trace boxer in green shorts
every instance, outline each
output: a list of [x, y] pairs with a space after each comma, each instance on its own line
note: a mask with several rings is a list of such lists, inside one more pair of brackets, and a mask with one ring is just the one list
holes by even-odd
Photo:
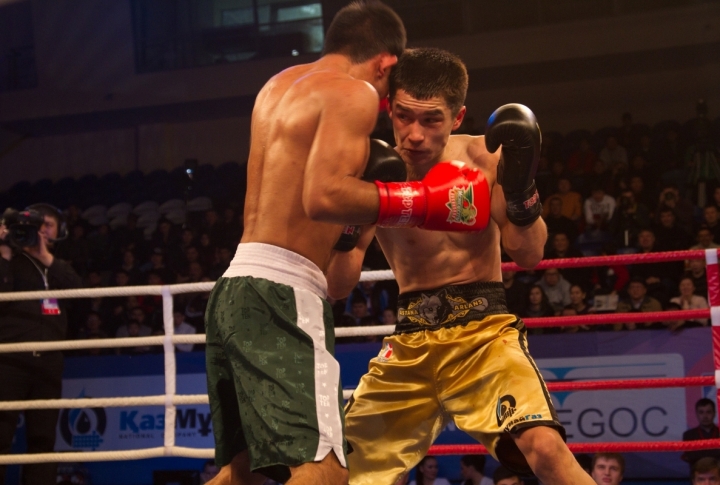
[[334, 333], [331, 308], [325, 299], [326, 285], [322, 272], [312, 263], [300, 255], [275, 246], [258, 243], [247, 243], [239, 246], [235, 259], [226, 273], [217, 283], [210, 298], [206, 317], [208, 390], [213, 418], [217, 460], [228, 464], [239, 450], [249, 450], [253, 470], [282, 483], [290, 477], [290, 467], [322, 459], [332, 450], [342, 465], [346, 464], [343, 435], [342, 396], [339, 365], [333, 357]]

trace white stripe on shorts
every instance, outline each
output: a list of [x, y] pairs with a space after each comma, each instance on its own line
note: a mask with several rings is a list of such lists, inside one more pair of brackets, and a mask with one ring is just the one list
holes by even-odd
[[303, 289], [294, 288], [297, 314], [298, 318], [297, 325], [312, 338], [314, 346], [315, 382], [315, 394], [317, 418], [319, 431], [319, 442], [314, 461], [322, 461], [330, 451], [334, 451], [342, 466], [347, 467], [343, 447], [342, 424], [338, 399], [338, 388], [340, 381], [340, 365], [325, 347], [325, 331], [323, 315], [323, 304], [321, 299], [311, 292]]

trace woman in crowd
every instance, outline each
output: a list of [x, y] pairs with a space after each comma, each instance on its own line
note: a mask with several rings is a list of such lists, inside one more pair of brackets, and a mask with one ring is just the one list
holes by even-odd
[[410, 482], [409, 485], [451, 485], [447, 479], [443, 478], [437, 478], [438, 471], [439, 471], [437, 459], [433, 456], [428, 455], [424, 457], [416, 467], [416, 479]]
[[[676, 304], [683, 310], [688, 310], [705, 309], [709, 308], [708, 303], [705, 297], [694, 294], [695, 290], [695, 286], [693, 280], [690, 276], [684, 276], [679, 283], [679, 296], [670, 299], [670, 303]], [[678, 330], [681, 327], [690, 328], [688, 327], [708, 326], [708, 319], [699, 318], [701, 319], [671, 322], [668, 328], [672, 331]]]

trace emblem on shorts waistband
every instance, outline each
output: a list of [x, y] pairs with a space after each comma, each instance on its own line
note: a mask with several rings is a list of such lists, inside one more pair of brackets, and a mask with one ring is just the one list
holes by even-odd
[[474, 194], [472, 184], [465, 187], [454, 187], [448, 191], [449, 202], [445, 204], [449, 211], [447, 222], [461, 223], [467, 225], [473, 225], [476, 221], [477, 209], [474, 204]]
[[398, 317], [400, 321], [406, 319], [414, 323], [431, 326], [451, 323], [466, 316], [469, 312], [474, 311], [482, 312], [488, 308], [489, 304], [486, 298], [480, 297], [475, 298], [469, 302], [462, 297], [449, 295], [447, 290], [442, 290], [435, 294], [422, 294], [418, 297], [411, 300], [406, 308], [398, 308]]

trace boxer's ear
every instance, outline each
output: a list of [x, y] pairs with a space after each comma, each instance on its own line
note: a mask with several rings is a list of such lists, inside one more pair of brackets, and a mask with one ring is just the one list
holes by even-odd
[[378, 79], [388, 76], [393, 66], [397, 64], [398, 60], [398, 56], [387, 53], [382, 53], [378, 55], [377, 68], [377, 73]]
[[453, 131], [457, 130], [461, 125], [464, 119], [464, 117], [466, 113], [466, 106], [462, 106], [461, 108], [455, 117], [454, 122], [453, 120], [452, 131]]

